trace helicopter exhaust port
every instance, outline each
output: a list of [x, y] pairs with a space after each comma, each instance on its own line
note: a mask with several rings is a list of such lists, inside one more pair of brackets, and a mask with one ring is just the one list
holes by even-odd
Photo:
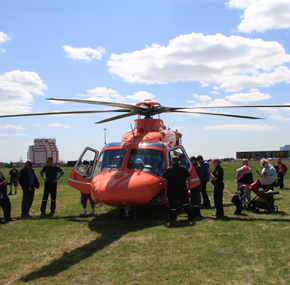
[[119, 210], [119, 219], [122, 219], [120, 220], [127, 218], [132, 219], [136, 219], [136, 211], [135, 209], [130, 207], [125, 207], [127, 208], [123, 208]]

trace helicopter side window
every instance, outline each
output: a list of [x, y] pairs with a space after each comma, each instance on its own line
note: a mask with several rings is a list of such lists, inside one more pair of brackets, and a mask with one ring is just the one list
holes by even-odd
[[147, 149], [141, 148], [143, 149], [132, 149], [127, 166], [128, 169], [141, 170], [160, 176], [163, 174], [165, 167], [165, 162], [163, 152], [159, 150], [151, 149]]
[[94, 162], [96, 157], [96, 153], [93, 151], [89, 149], [87, 149], [85, 153], [83, 155], [81, 159], [80, 158], [76, 167], [77, 171], [83, 175], [85, 175], [88, 177], [90, 177], [92, 173], [93, 165], [94, 167]]
[[126, 149], [113, 149], [109, 150], [106, 150], [101, 153], [95, 170], [95, 175], [106, 170], [117, 169], [121, 168], [126, 151]]
[[172, 165], [172, 157], [174, 156], [178, 156], [180, 160], [180, 165], [184, 166], [188, 169], [190, 169], [191, 165], [187, 157], [182, 148], [178, 147], [179, 148], [176, 148], [172, 150], [171, 149], [169, 154], [170, 160], [170, 165]]

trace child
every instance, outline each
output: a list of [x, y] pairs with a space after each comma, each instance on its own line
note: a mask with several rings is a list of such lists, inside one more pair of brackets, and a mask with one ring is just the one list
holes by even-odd
[[[231, 201], [236, 207], [236, 211], [233, 213], [236, 215], [240, 215], [242, 213], [243, 207], [246, 207], [245, 201], [247, 201], [244, 198], [247, 190], [247, 186], [246, 185], [242, 185], [238, 188], [240, 189], [236, 192]], [[244, 205], [242, 205], [243, 203], [244, 201]]]
[[86, 205], [87, 207], [87, 200], [89, 199], [91, 206], [92, 210], [92, 214], [95, 214], [95, 204], [92, 199], [91, 196], [91, 194], [87, 194], [81, 193], [81, 202], [83, 206], [83, 215], [87, 214]]

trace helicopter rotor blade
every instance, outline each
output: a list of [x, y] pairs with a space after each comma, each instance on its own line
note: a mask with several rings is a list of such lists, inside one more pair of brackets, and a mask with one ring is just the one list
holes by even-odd
[[112, 109], [108, 110], [96, 110], [78, 111], [68, 111], [54, 112], [36, 113], [21, 114], [9, 115], [1, 115], [0, 118], [11, 117], [15, 117], [30, 116], [49, 115], [60, 115], [79, 114], [95, 113], [114, 112], [130, 112], [130, 109]]
[[209, 115], [222, 116], [231, 117], [247, 119], [265, 119], [263, 118], [254, 117], [248, 116], [235, 115], [225, 114], [209, 113], [203, 112], [199, 112], [191, 111], [193, 112], [188, 111], [176, 110], [171, 112], [175, 112], [181, 113], [196, 114], [202, 114]]
[[113, 107], [124, 108], [128, 108], [131, 110], [133, 109], [142, 110], [144, 111], [148, 109], [146, 107], [136, 106], [135, 104], [123, 103], [114, 102], [102, 101], [88, 100], [74, 99], [70, 99], [52, 98], [47, 98], [47, 100], [61, 101], [66, 102], [72, 102], [88, 104], [101, 105], [109, 106]]
[[171, 112], [176, 110], [189, 109], [203, 109], [220, 108], [283, 108], [288, 107], [289, 109], [290, 105], [288, 104], [281, 105], [279, 104], [275, 104], [273, 105], [236, 105], [218, 106], [208, 106], [190, 107], [168, 107], [168, 111]]
[[124, 114], [116, 116], [111, 117], [97, 122], [95, 122], [95, 124], [99, 124], [112, 121], [131, 116], [136, 115], [135, 113], [126, 113], [128, 114]]

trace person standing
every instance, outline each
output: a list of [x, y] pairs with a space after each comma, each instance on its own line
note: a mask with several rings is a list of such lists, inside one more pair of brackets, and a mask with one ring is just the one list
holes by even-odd
[[93, 216], [95, 213], [95, 204], [91, 197], [91, 193], [87, 194], [85, 194], [81, 192], [81, 201], [83, 208], [83, 215], [87, 214], [87, 209], [86, 211], [87, 204], [87, 200], [89, 200], [91, 207]]
[[223, 179], [224, 173], [223, 168], [219, 165], [223, 162], [222, 161], [216, 158], [217, 159], [213, 159], [213, 164], [215, 167], [215, 169], [213, 173], [209, 168], [210, 176], [211, 176], [213, 180], [212, 182], [214, 185], [214, 200], [216, 211], [216, 213], [212, 215], [215, 216], [224, 216], [223, 203], [223, 194], [224, 186]]
[[[263, 166], [264, 167], [261, 173], [257, 171], [257, 172], [260, 176], [262, 179], [263, 188], [265, 189], [272, 185], [276, 179], [277, 175], [275, 168], [271, 165], [267, 159], [263, 158], [261, 161], [261, 166]], [[271, 188], [273, 191], [274, 185]]]
[[240, 191], [240, 186], [242, 185], [246, 185], [247, 189], [245, 192], [244, 199], [244, 204], [245, 204], [247, 199], [249, 203], [251, 200], [251, 192], [249, 189], [250, 185], [254, 182], [253, 180], [252, 171], [248, 164], [248, 160], [247, 159], [243, 159], [242, 162], [242, 167], [238, 168], [236, 171], [237, 187], [237, 191]]
[[[200, 184], [200, 185], [191, 189], [191, 204], [193, 211], [196, 216], [201, 216], [200, 210], [201, 198], [200, 196], [202, 184]], [[190, 157], [190, 161], [191, 161], [193, 165], [200, 180], [201, 182], [202, 180], [202, 170], [201, 166], [197, 164], [197, 158], [193, 156], [194, 157]]]
[[30, 217], [29, 212], [33, 202], [35, 190], [35, 188], [39, 188], [39, 182], [32, 168], [32, 162], [31, 160], [27, 160], [26, 165], [23, 169], [20, 170], [19, 175], [19, 183], [21, 186], [23, 191], [22, 208], [22, 212], [21, 216], [24, 217]]
[[202, 159], [204, 158], [200, 155], [198, 155], [197, 158], [198, 163], [199, 163], [202, 168], [203, 173], [202, 180], [201, 192], [203, 197], [203, 206], [206, 207], [210, 207], [210, 201], [206, 191], [207, 182], [208, 182], [210, 178], [209, 169], [210, 169], [209, 166], [208, 162], [205, 160]]
[[189, 195], [187, 189], [186, 181], [188, 181], [188, 189], [191, 189], [191, 177], [186, 167], [180, 165], [180, 160], [178, 156], [172, 156], [172, 166], [168, 168], [162, 176], [167, 182], [167, 193], [170, 209], [170, 220], [176, 220], [177, 216], [177, 212], [178, 200], [181, 202], [184, 209], [188, 215], [188, 219], [190, 220], [195, 218], [194, 214], [190, 206], [189, 199]]
[[279, 179], [280, 177], [280, 189], [283, 189], [284, 185], [284, 176], [286, 175], [287, 171], [288, 168], [287, 168], [286, 164], [281, 161], [281, 158], [278, 158], [278, 161], [275, 167], [278, 177]]
[[[4, 214], [5, 222], [15, 221], [15, 219], [12, 219], [11, 216], [11, 205], [10, 200], [7, 194], [7, 183], [8, 183], [5, 179], [4, 175], [0, 172], [0, 205], [2, 208]], [[2, 219], [0, 217], [0, 223], [2, 223]], [[1, 165], [0, 167], [1, 169]]]
[[12, 188], [14, 184], [15, 190], [15, 194], [17, 194], [18, 180], [19, 171], [16, 168], [16, 164], [14, 164], [13, 163], [12, 168], [9, 173], [10, 177], [10, 191], [9, 195], [12, 195]]
[[[63, 170], [60, 167], [53, 165], [53, 159], [54, 158], [51, 157], [47, 158], [47, 165], [43, 167], [43, 168], [40, 173], [40, 174], [45, 181], [43, 198], [41, 208], [40, 207], [41, 214], [45, 214], [47, 204], [47, 200], [50, 193], [51, 201], [51, 213], [52, 215], [55, 211], [56, 207], [57, 184], [57, 180], [59, 180], [64, 174]], [[44, 178], [44, 174], [45, 172], [46, 176]]]

